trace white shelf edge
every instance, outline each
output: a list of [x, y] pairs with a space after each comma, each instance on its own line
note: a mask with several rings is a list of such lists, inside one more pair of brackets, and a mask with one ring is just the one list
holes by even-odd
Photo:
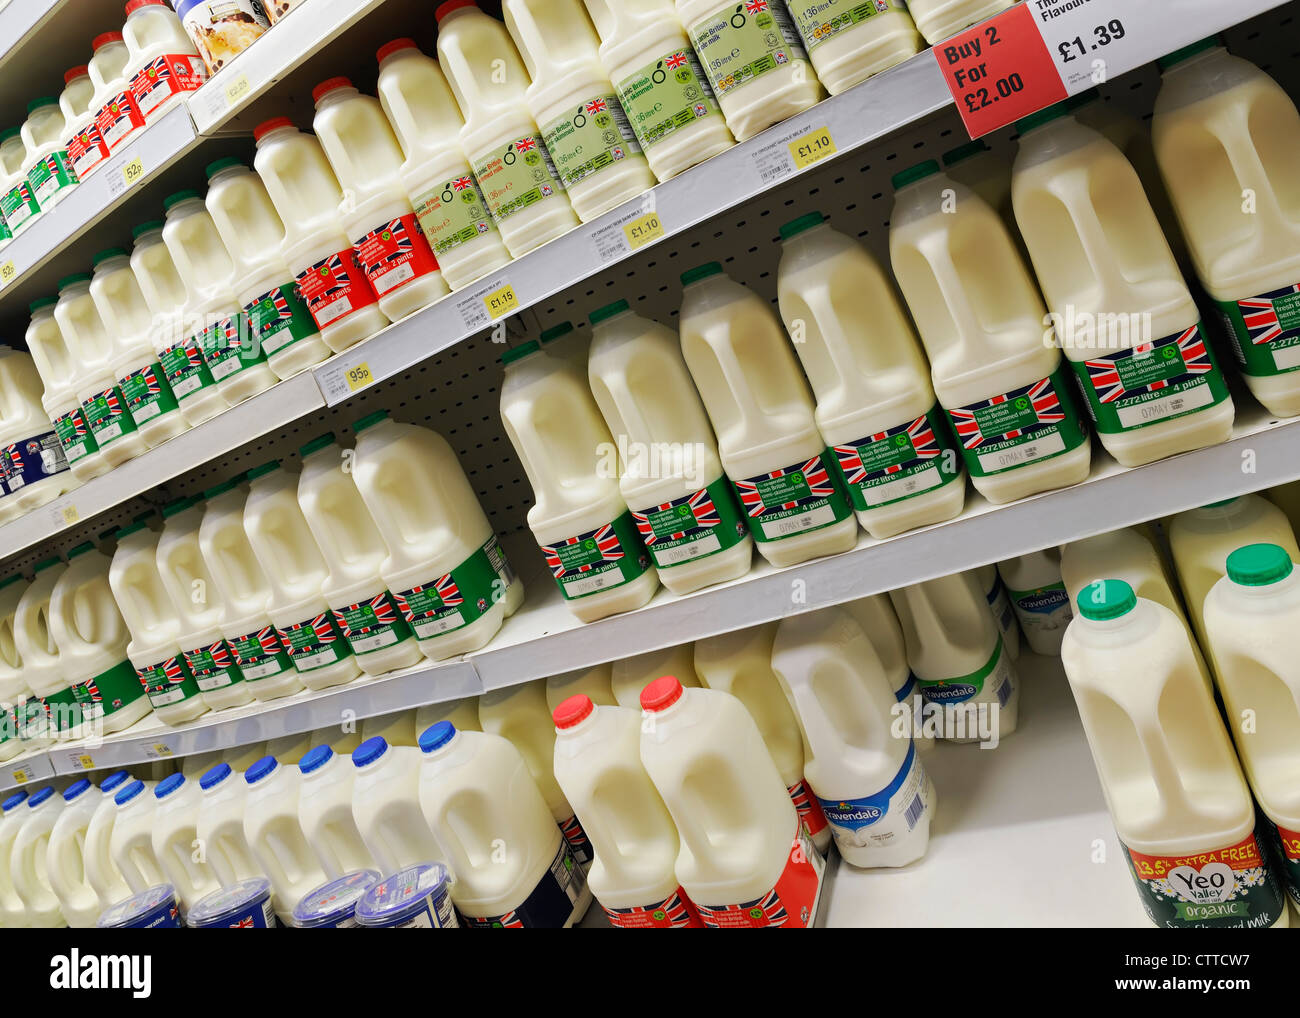
[[0, 39], [8, 39], [8, 44], [0, 53], [0, 71], [2, 71], [5, 63], [23, 46], [30, 34], [39, 29], [65, 0], [9, 0], [8, 4], [0, 11]]
[[[42, 750], [28, 751], [0, 764], [0, 796], [6, 796], [14, 789], [27, 786], [54, 777], [56, 773], [48, 751]], [[21, 770], [22, 780], [18, 778]]]

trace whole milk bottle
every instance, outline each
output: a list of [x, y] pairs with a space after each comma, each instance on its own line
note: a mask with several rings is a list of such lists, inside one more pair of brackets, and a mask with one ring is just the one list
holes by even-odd
[[1154, 925], [1171, 928], [1288, 926], [1284, 892], [1256, 829], [1256, 814], [1249, 789], [1209, 690], [1202, 681], [1184, 631], [1175, 616], [1159, 604], [1138, 598], [1123, 580], [1108, 579], [1091, 584], [1078, 596], [1079, 611], [1066, 632], [1061, 655], [1113, 820], [1144, 909]]
[[352, 809], [358, 830], [368, 852], [381, 872], [390, 874], [423, 861], [443, 861], [443, 852], [421, 810], [419, 789], [422, 759], [421, 749], [404, 746], [389, 746], [382, 737], [376, 736], [362, 742], [352, 753], [354, 772]]
[[203, 897], [219, 888], [216, 873], [201, 855], [196, 859], [197, 819], [203, 796], [196, 775], [192, 780], [183, 774], [175, 773], [161, 780], [152, 791], [156, 802], [151, 842], [155, 859], [175, 890], [183, 910], [188, 914]]
[[918, 29], [930, 45], [934, 46], [970, 26], [985, 20], [1013, 6], [1016, 0], [907, 0], [907, 5]]
[[782, 250], [777, 282], [779, 311], [816, 397], [816, 421], [822, 437], [834, 455], [835, 467], [864, 529], [879, 539], [955, 517], [964, 507], [966, 484], [961, 457], [934, 394], [924, 356], [892, 286], [873, 256], [855, 240], [830, 228], [820, 212], [811, 212], [781, 226]]
[[943, 153], [942, 160], [944, 172], [953, 180], [964, 185], [974, 192], [999, 214], [1014, 239], [1018, 239], [1018, 228], [1015, 222], [1011, 196], [1011, 162], [1003, 154], [993, 152], [983, 140], [975, 140]]
[[1300, 167], [1300, 113], [1286, 91], [1253, 63], [1231, 55], [1211, 37], [1161, 59], [1163, 79], [1151, 125], [1156, 154], [1200, 280], [1219, 307], [1238, 364], [1252, 393], [1274, 416], [1300, 415]]
[[680, 321], [682, 353], [716, 432], [722, 464], [735, 489], [758, 550], [772, 565], [782, 567], [851, 549], [857, 541], [858, 526], [816, 422], [813, 403], [787, 338], [770, 306], [752, 291], [723, 274], [720, 263], [710, 261], [681, 275], [684, 290]]
[[374, 863], [361, 838], [352, 809], [352, 796], [356, 769], [349, 758], [325, 743], [309, 750], [297, 763], [301, 778], [297, 806], [299, 824], [327, 879], [336, 879], [356, 870], [373, 868]]
[[44, 385], [42, 407], [53, 426], [61, 449], [68, 463], [72, 478], [81, 483], [107, 471], [111, 466], [100, 452], [85, 420], [74, 384], [81, 365], [80, 350], [63, 334], [54, 313], [58, 298], [46, 296], [30, 303], [29, 308], [31, 317], [24, 338]]
[[935, 391], [959, 442], [975, 489], [997, 505], [1087, 479], [1091, 444], [1074, 407], [1069, 376], [1054, 338], [1044, 333], [1045, 307], [1012, 237], [995, 210], [971, 190], [940, 172], [937, 162], [928, 161], [895, 175], [889, 240], [892, 267], [929, 358]]
[[94, 85], [94, 91], [90, 104], [95, 113], [97, 131], [107, 153], [118, 151], [124, 142], [145, 126], [145, 119], [136, 102], [130, 81], [135, 70], [130, 67], [131, 55], [121, 32], [106, 32], [92, 39], [93, 55], [88, 66], [89, 75]]
[[0, 156], [3, 160], [5, 172], [3, 183], [4, 195], [0, 202], [0, 209], [7, 233], [15, 238], [33, 223], [41, 212], [39, 205], [32, 194], [25, 171], [28, 164], [28, 151], [19, 127], [13, 127], [6, 130], [0, 143]]
[[129, 53], [130, 83], [133, 98], [140, 114], [150, 124], [176, 105], [184, 102], [188, 95], [202, 86], [209, 76], [205, 64], [175, 11], [163, 0], [129, 0], [123, 34]]
[[787, 6], [818, 78], [831, 95], [837, 95], [860, 82], [909, 58], [925, 47], [904, 0], [874, 0], [870, 3], [853, 4], [848, 0], [831, 0], [822, 3], [795, 0]]
[[27, 181], [33, 197], [44, 211], [48, 212], [71, 193], [78, 183], [66, 146], [66, 125], [57, 98], [44, 97], [29, 101], [27, 105], [28, 117], [21, 128], [29, 159], [26, 169]]
[[653, 681], [666, 675], [675, 677], [683, 687], [694, 688], [703, 686], [695, 669], [693, 643], [685, 643], [619, 659], [613, 662], [611, 669], [611, 692], [618, 705], [632, 709], [639, 709], [641, 692]]
[[[888, 594], [878, 594], [845, 603], [840, 607], [853, 618], [869, 640], [898, 702], [906, 701], [915, 694], [917, 683], [909, 665], [905, 640], [898, 618]], [[930, 741], [914, 730], [913, 737], [922, 751], [929, 749]]]
[[0, 501], [0, 518], [12, 518], [46, 504], [58, 496], [79, 486], [80, 482], [71, 473], [56, 430], [43, 406], [43, 386], [34, 357], [0, 343], [0, 443], [4, 496]]

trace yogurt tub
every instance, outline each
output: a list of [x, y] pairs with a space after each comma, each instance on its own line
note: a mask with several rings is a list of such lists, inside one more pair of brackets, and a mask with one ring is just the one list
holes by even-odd
[[367, 889], [355, 907], [356, 925], [362, 928], [459, 928], [459, 922], [452, 906], [448, 892], [451, 877], [446, 867], [439, 863], [425, 863], [409, 867], [379, 881]]
[[379, 872], [370, 868], [350, 872], [323, 884], [306, 895], [292, 911], [292, 926], [296, 928], [352, 928], [358, 925], [355, 915], [357, 903], [380, 878]]
[[253, 877], [221, 888], [203, 897], [193, 908], [187, 918], [187, 925], [192, 928], [276, 928], [277, 924], [271, 901], [271, 882], [263, 877]]
[[181, 928], [180, 914], [175, 890], [171, 884], [160, 884], [120, 901], [103, 911], [96, 923], [96, 927], [102, 929], [147, 928]]

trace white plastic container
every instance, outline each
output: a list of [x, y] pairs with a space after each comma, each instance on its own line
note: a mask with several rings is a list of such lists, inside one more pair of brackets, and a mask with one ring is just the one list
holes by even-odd
[[477, 697], [468, 697], [463, 699], [447, 701], [422, 707], [417, 710], [415, 719], [417, 732], [422, 732], [439, 721], [446, 720], [451, 721], [458, 731], [482, 731], [478, 716]]
[[63, 334], [54, 315], [57, 298], [47, 296], [30, 304], [31, 319], [25, 334], [25, 341], [44, 383], [42, 406], [53, 426], [61, 449], [68, 463], [72, 477], [79, 483], [108, 471], [109, 464], [102, 455], [85, 421], [73, 384], [81, 365], [80, 352]]
[[31, 356], [0, 345], [0, 451], [3, 455], [3, 487], [5, 494], [0, 501], [0, 518], [12, 518], [44, 505], [59, 495], [76, 488], [80, 482], [71, 474], [56, 431], [42, 403], [43, 388], [36, 364]]
[[619, 488], [663, 584], [676, 595], [740, 577], [750, 569], [753, 542], [744, 523], [737, 497], [719, 459], [712, 427], [681, 354], [679, 338], [672, 330], [630, 312], [627, 302], [621, 300], [592, 312], [592, 347], [587, 368], [591, 391], [612, 436], [617, 436], [625, 451], [618, 456]]
[[997, 565], [998, 572], [1004, 583], [1022, 633], [1034, 653], [1049, 656], [1059, 655], [1061, 639], [1072, 617], [1070, 599], [1061, 575], [1060, 552], [1051, 548], [1007, 559]]
[[47, 851], [51, 832], [65, 804], [52, 786], [46, 786], [31, 795], [21, 809], [22, 820], [6, 863], [14, 889], [23, 903], [27, 925], [38, 928], [66, 927], [67, 922], [60, 909], [59, 900], [52, 891], [47, 872]]
[[71, 928], [92, 928], [106, 904], [101, 903], [97, 894], [86, 880], [83, 850], [89, 825], [101, 797], [99, 791], [88, 779], [83, 778], [68, 786], [62, 796], [65, 804], [59, 812], [49, 833], [44, 870], [51, 889], [59, 903], [60, 911]]
[[964, 185], [974, 192], [999, 214], [1014, 240], [1018, 240], [1018, 227], [1015, 221], [1011, 195], [1011, 162], [1004, 154], [993, 152], [983, 140], [975, 140], [945, 152], [942, 156], [944, 172], [952, 179]]
[[58, 100], [52, 96], [31, 100], [27, 105], [28, 117], [22, 128], [22, 134], [27, 153], [26, 175], [31, 194], [44, 212], [48, 213], [74, 190], [79, 182], [67, 149], [67, 127]]
[[59, 104], [65, 120], [66, 149], [71, 166], [79, 181], [84, 181], [92, 170], [109, 155], [99, 135], [95, 114], [98, 110], [91, 107], [95, 86], [89, 75], [88, 65], [81, 65], [70, 69], [64, 73], [65, 88], [59, 97]]
[[286, 924], [298, 902], [326, 880], [326, 875], [299, 824], [298, 811], [301, 775], [296, 766], [280, 764], [273, 755], [256, 762], [246, 773], [245, 780], [249, 786], [244, 813], [245, 836], [250, 848], [262, 871], [271, 880], [273, 906]]
[[566, 232], [579, 223], [538, 126], [526, 106], [525, 92], [530, 79], [504, 25], [480, 11], [471, 0], [447, 0], [436, 8], [438, 58], [465, 120], [459, 139], [510, 255], [517, 258]]
[[774, 566], [782, 567], [853, 548], [859, 531], [815, 420], [813, 401], [779, 320], [765, 300], [723, 274], [719, 263], [711, 262], [682, 273], [683, 301], [679, 325], [683, 355], [717, 434], [721, 462], [739, 495], [743, 512], [761, 554]]
[[80, 717], [70, 679], [66, 677], [59, 649], [54, 639], [50, 618], [50, 600], [55, 585], [67, 567], [59, 558], [49, 558], [36, 563], [33, 568], [35, 576], [24, 591], [15, 610], [13, 626], [14, 639], [18, 654], [23, 664], [23, 677], [27, 685], [42, 702], [43, 711], [32, 720], [34, 730], [27, 733], [23, 738], [44, 740], [48, 737], [66, 733]]
[[354, 820], [367, 850], [382, 873], [393, 873], [420, 862], [444, 861], [442, 852], [422, 812], [419, 797], [421, 754], [420, 749], [400, 746], [390, 748], [381, 736], [361, 743], [351, 756], [355, 770], [352, 805]]
[[233, 770], [230, 763], [220, 763], [201, 777], [200, 782], [202, 793], [196, 829], [197, 838], [204, 844], [208, 862], [223, 887], [261, 875], [260, 867], [252, 854], [245, 835], [243, 821], [248, 787], [238, 771]]
[[824, 0], [819, 3], [789, 3], [789, 12], [818, 78], [831, 95], [837, 95], [862, 81], [907, 59], [925, 47], [903, 0], [852, 4], [849, 0]]
[[352, 810], [355, 767], [350, 759], [325, 744], [308, 751], [297, 764], [301, 779], [298, 802], [298, 820], [301, 830], [327, 879], [336, 879], [354, 870], [374, 868], [375, 863], [363, 841]]
[[151, 788], [142, 781], [136, 780], [124, 784], [115, 794], [116, 816], [109, 843], [110, 853], [114, 864], [122, 874], [133, 895], [165, 882], [167, 878], [153, 852], [152, 839], [156, 809], [156, 801]]
[[198, 814], [203, 799], [197, 778], [191, 780], [181, 774], [173, 774], [159, 782], [153, 791], [156, 802], [151, 839], [154, 856], [176, 893], [183, 911], [187, 913], [206, 895], [219, 887], [216, 874], [203, 857], [196, 859]]
[[893, 270], [929, 358], [934, 389], [961, 446], [974, 487], [997, 505], [1085, 480], [1090, 469], [1090, 441], [1074, 405], [1073, 385], [1059, 351], [1045, 340], [1045, 309], [1036, 284], [997, 212], [971, 190], [940, 173], [937, 162], [929, 161], [894, 175], [895, 202], [890, 220], [890, 251]]
[[[576, 695], [586, 695], [595, 705], [616, 706], [617, 702], [613, 694], [611, 684], [611, 664], [606, 662], [591, 667], [548, 677], [545, 681], [545, 691], [547, 706], [552, 713], [566, 700]], [[448, 714], [447, 719], [452, 721], [458, 730], [482, 730], [477, 718], [477, 705], [475, 701], [472, 723], [462, 725], [461, 720]], [[424, 722], [425, 715], [421, 712], [417, 717], [417, 727], [421, 732], [435, 721]]]
[[630, 709], [639, 709], [641, 693], [647, 685], [665, 675], [675, 677], [686, 688], [703, 686], [695, 670], [693, 643], [688, 643], [615, 660], [611, 670], [611, 691], [618, 705]]
[[89, 107], [95, 111], [96, 128], [104, 148], [110, 153], [118, 151], [124, 142], [145, 126], [145, 119], [136, 103], [131, 84], [133, 70], [130, 66], [130, 53], [121, 32], [106, 32], [92, 39], [93, 54], [88, 66], [88, 72], [95, 89]]
[[1016, 0], [908, 0], [907, 6], [918, 29], [930, 45], [935, 45], [968, 27], [991, 17], [1013, 6]]
[[128, 0], [122, 34], [127, 47], [130, 88], [137, 108], [147, 122], [152, 122], [203, 85], [208, 76], [207, 68], [177, 15], [164, 0]]
[[5, 865], [0, 867], [0, 921], [6, 929], [26, 928], [31, 925], [24, 902], [15, 888], [8, 863], [11, 857], [12, 847], [25, 818], [27, 793], [20, 790], [5, 797], [3, 801], [3, 813], [0, 817], [0, 859], [4, 860]]
[[21, 134], [21, 127], [8, 128], [0, 138], [0, 161], [4, 163], [5, 174], [1, 188], [4, 192], [0, 207], [5, 226], [5, 234], [9, 237], [18, 237], [39, 215], [41, 210], [31, 191], [26, 175], [26, 169], [30, 162], [27, 149]]
[[115, 794], [133, 780], [125, 770], [118, 770], [100, 782], [96, 806], [86, 832], [82, 855], [86, 880], [101, 901], [111, 904], [120, 901], [131, 893], [111, 854], [111, 839], [117, 816]]
[[1017, 660], [1020, 654], [1021, 639], [1016, 617], [1007, 588], [994, 564], [987, 564], [972, 571], [976, 577], [980, 587], [984, 592], [989, 609], [1012, 661]]
[[[0, 581], [0, 761], [9, 760], [23, 752], [25, 747], [20, 734], [29, 711], [38, 709], [39, 700], [30, 708], [24, 706], [35, 698], [24, 677], [22, 659], [14, 637], [14, 618], [26, 584], [21, 574], [14, 574]], [[3, 921], [3, 902], [0, 902], [0, 921]], [[20, 706], [24, 711], [23, 719], [19, 717]], [[0, 850], [0, 860], [5, 858]]]

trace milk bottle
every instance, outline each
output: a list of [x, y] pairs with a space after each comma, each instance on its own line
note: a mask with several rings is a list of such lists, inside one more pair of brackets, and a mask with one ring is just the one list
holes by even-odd
[[975, 193], [941, 173], [932, 160], [894, 175], [895, 202], [890, 221], [890, 248], [892, 267], [929, 358], [935, 391], [960, 444], [975, 488], [990, 501], [999, 504], [1085, 480], [1089, 471], [1090, 445], [1085, 426], [1075, 411], [1068, 372], [1054, 343], [1044, 342], [1045, 309], [1035, 283], [999, 215]]
[[156, 812], [156, 800], [144, 782], [136, 780], [123, 785], [115, 794], [116, 816], [109, 844], [112, 860], [123, 876], [132, 893], [137, 894], [146, 889], [165, 882], [167, 878], [153, 851], [152, 834]]
[[49, 833], [45, 869], [47, 879], [69, 926], [76, 928], [92, 928], [103, 907], [95, 891], [86, 881], [84, 873], [83, 846], [90, 821], [99, 803], [100, 796], [97, 789], [88, 779], [83, 778], [70, 785], [63, 793], [64, 804]]
[[657, 180], [663, 181], [735, 144], [708, 80], [669, 0], [585, 0], [587, 10], [601, 40], [598, 54]]
[[378, 298], [380, 309], [393, 322], [449, 292], [435, 257], [421, 229], [397, 174], [402, 160], [401, 150], [375, 98], [359, 94], [346, 77], [326, 80], [312, 91], [316, 112], [312, 126], [342, 187], [343, 199], [340, 210], [359, 265]]
[[95, 89], [87, 64], [69, 69], [64, 75], [65, 87], [59, 98], [59, 104], [65, 120], [65, 145], [70, 165], [78, 181], [82, 181], [109, 156], [108, 150], [99, 133], [96, 115], [98, 111], [92, 104]]
[[26, 175], [31, 194], [43, 211], [48, 212], [60, 202], [74, 189], [78, 182], [66, 145], [66, 127], [63, 113], [56, 98], [44, 96], [27, 103], [28, 117], [21, 130], [27, 153]]
[[997, 570], [1003, 580], [1021, 630], [1032, 652], [1044, 655], [1057, 655], [1065, 629], [1072, 617], [1069, 594], [1061, 577], [1060, 551], [1050, 548], [1009, 559], [998, 564]]
[[571, 322], [563, 321], [539, 332], [538, 341], [543, 351], [549, 355], [568, 362], [580, 376], [587, 376], [592, 337], [591, 332], [576, 332]]
[[383, 873], [393, 873], [422, 861], [442, 861], [443, 854], [421, 810], [419, 795], [421, 752], [416, 748], [401, 746], [390, 747], [381, 736], [363, 742], [351, 755], [355, 771], [352, 804], [353, 816], [367, 851]]
[[1090, 584], [1078, 597], [1078, 613], [1067, 630], [1061, 653], [1110, 811], [1145, 910], [1153, 923], [1163, 927], [1266, 927], [1287, 924], [1284, 892], [1256, 836], [1256, 817], [1250, 793], [1210, 693], [1202, 682], [1184, 632], [1176, 617], [1161, 605], [1137, 597], [1124, 581], [1110, 579]]
[[905, 2], [882, 1], [852, 6], [843, 0], [832, 0], [828, 3], [788, 4], [789, 10], [818, 78], [831, 95], [837, 95], [871, 76], [900, 63], [925, 48]]
[[805, 51], [796, 26], [783, 0], [751, 0], [739, 11], [730, 2], [720, 3], [716, 0], [676, 0], [676, 11], [703, 66], [735, 140], [743, 141], [815, 104], [824, 94]]
[[21, 574], [15, 574], [0, 581], [0, 760], [7, 760], [23, 751], [18, 722], [17, 707], [33, 696], [23, 674], [23, 663], [14, 638], [14, 619], [18, 604], [26, 587]]
[[794, 346], [817, 398], [816, 422], [864, 529], [879, 538], [949, 519], [961, 512], [965, 497], [965, 479], [956, 445], [933, 392], [926, 362], [893, 288], [874, 258], [858, 243], [828, 226], [816, 211], [781, 226], [783, 249], [778, 272], [778, 306], [787, 331], [801, 339]]
[[909, 664], [918, 681], [926, 704], [923, 730], [954, 742], [982, 742], [993, 746], [1015, 730], [1018, 716], [1019, 682], [973, 571], [942, 577], [889, 592], [904, 636]]
[[974, 192], [999, 214], [1015, 239], [1017, 231], [1011, 197], [1011, 164], [1005, 157], [994, 153], [983, 140], [975, 140], [944, 153], [942, 157], [944, 172], [952, 179], [964, 185]]
[[117, 150], [126, 139], [145, 126], [145, 119], [138, 106], [131, 85], [130, 53], [121, 32], [106, 32], [92, 39], [93, 55], [88, 66], [89, 75], [94, 85], [94, 91], [89, 108], [95, 111], [96, 128], [105, 149], [110, 153]]
[[330, 432], [301, 447], [302, 468], [297, 491], [299, 505], [329, 570], [321, 590], [361, 669], [370, 676], [417, 664], [422, 658], [418, 642], [379, 574], [390, 552], [353, 479], [351, 457], [341, 449]]
[[[1226, 440], [1232, 431], [1233, 405], [1190, 296], [1135, 171], [1110, 140], [1075, 121], [1064, 103], [1019, 121], [1020, 151], [1013, 166], [1013, 201], [1018, 222], [1067, 358], [1071, 363], [1104, 446], [1122, 465], [1132, 466]], [[1063, 243], [1076, 253], [1072, 259], [1061, 256]]]
[[267, 740], [265, 744], [265, 751], [263, 755], [275, 757], [277, 761], [282, 761], [288, 766], [294, 766], [311, 747], [311, 730], [292, 733]]
[[320, 745], [309, 751], [298, 763], [301, 781], [297, 806], [299, 826], [327, 879], [335, 879], [355, 870], [373, 868], [374, 862], [361, 837], [352, 809], [355, 768], [350, 759], [336, 752], [328, 745]]
[[471, 0], [447, 0], [436, 9], [438, 58], [465, 120], [460, 136], [461, 145], [510, 255], [516, 258], [570, 230], [578, 221], [536, 121], [527, 108], [525, 94], [530, 79], [504, 25], [481, 12]]
[[260, 875], [260, 867], [253, 856], [244, 833], [243, 815], [245, 810], [248, 786], [229, 763], [220, 763], [201, 777], [200, 782], [202, 793], [196, 827], [196, 836], [205, 846], [208, 862], [223, 887]]
[[[913, 708], [921, 706], [923, 701], [918, 695], [916, 679], [909, 666], [904, 635], [888, 594], [879, 594], [844, 603], [840, 607], [851, 616], [869, 640], [898, 702], [908, 702]], [[933, 739], [922, 730], [918, 732], [913, 725], [912, 737], [919, 751], [926, 752], [933, 746]], [[805, 758], [812, 754], [805, 737]]]
[[651, 683], [642, 693], [641, 760], [678, 829], [681, 843], [674, 868], [678, 883], [697, 907], [705, 927], [811, 927], [815, 919], [824, 863], [805, 835], [782, 780], [756, 726], [740, 701], [729, 694], [707, 689], [684, 689], [677, 680], [668, 675]]
[[324, 343], [336, 353], [379, 331], [389, 323], [369, 282], [358, 263], [339, 211], [342, 196], [338, 182], [316, 137], [297, 130], [287, 118], [279, 117], [262, 123], [253, 131], [257, 149], [254, 165], [284, 226], [283, 255]]
[[693, 644], [688, 643], [615, 660], [611, 670], [611, 691], [618, 705], [635, 710], [640, 707], [640, 695], [647, 685], [656, 679], [666, 675], [673, 676], [686, 688], [703, 686], [695, 670]]
[[484, 732], [505, 738], [521, 753], [537, 787], [577, 862], [585, 867], [591, 860], [591, 847], [579, 821], [556, 781], [553, 771], [555, 730], [546, 702], [544, 681], [534, 681], [486, 692], [479, 696], [479, 717]]
[[1300, 481], [1296, 481], [1278, 486], [1261, 493], [1277, 506], [1283, 510], [1292, 526], [1294, 532], [1300, 525]]
[[23, 900], [16, 891], [8, 863], [11, 857], [12, 847], [25, 817], [26, 810], [19, 808], [25, 806], [27, 795], [26, 791], [20, 790], [5, 798], [0, 807], [3, 811], [0, 821], [0, 857], [5, 863], [0, 869], [0, 919], [5, 929], [25, 928], [31, 925]]
[[970, 26], [987, 19], [1013, 6], [1015, 0], [908, 0], [907, 6], [918, 29], [928, 43], [933, 46]]
[[985, 599], [1012, 661], [1018, 659], [1020, 651], [1020, 634], [1011, 600], [1006, 587], [994, 564], [988, 564], [973, 571], [981, 587], [985, 592]]
[[52, 891], [47, 871], [47, 851], [51, 831], [65, 804], [52, 786], [46, 786], [30, 796], [22, 813], [23, 818], [6, 862], [15, 891], [23, 903], [27, 922], [30, 926], [40, 928], [64, 927], [68, 924], [60, 909], [59, 901]]
[[42, 384], [32, 357], [0, 344], [0, 450], [5, 496], [0, 501], [0, 510], [5, 516], [25, 513], [78, 486], [79, 482], [71, 474], [56, 431], [42, 405]]
[[753, 542], [744, 523], [737, 498], [719, 460], [712, 428], [682, 357], [680, 343], [674, 331], [632, 313], [626, 301], [621, 300], [592, 312], [593, 339], [588, 368], [591, 391], [612, 435], [628, 449], [619, 459], [621, 493], [664, 585], [677, 595], [742, 576], [751, 567]]
[[[553, 713], [565, 700], [577, 695], [583, 695], [597, 705], [616, 706], [617, 702], [611, 689], [611, 664], [606, 662], [591, 667], [548, 677], [545, 681], [545, 692], [548, 709]], [[479, 730], [477, 719], [477, 706], [475, 705], [473, 725], [462, 725], [456, 718], [448, 717], [459, 730], [470, 729]], [[417, 714], [417, 728], [422, 731], [428, 725], [423, 723], [424, 714]]]
[[67, 568], [66, 564], [55, 557], [37, 562], [33, 568], [35, 575], [20, 599], [14, 615], [14, 641], [23, 666], [23, 678], [41, 702], [44, 716], [32, 719], [30, 723], [37, 728], [26, 737], [37, 738], [45, 736], [47, 728], [50, 736], [61, 736], [80, 722], [80, 709], [56, 641], [50, 616], [50, 601], [55, 585]]
[[86, 880], [101, 902], [117, 902], [128, 896], [130, 890], [111, 855], [111, 839], [117, 816], [115, 797], [117, 792], [133, 779], [125, 770], [119, 770], [105, 778], [100, 784], [95, 809], [86, 831], [82, 852]]
[[542, 136], [578, 217], [585, 223], [655, 185], [655, 181], [620, 102], [597, 56], [599, 40], [579, 0], [510, 0], [502, 5], [504, 20], [532, 81], [525, 91], [525, 104], [542, 131]]
[[30, 303], [31, 319], [25, 335], [25, 341], [44, 383], [42, 406], [53, 427], [73, 478], [81, 483], [105, 472], [111, 467], [100, 452], [86, 422], [73, 385], [76, 375], [81, 369], [81, 352], [64, 337], [54, 314], [58, 298], [46, 297]]
[[122, 32], [128, 51], [131, 91], [136, 107], [147, 122], [155, 120], [202, 85], [208, 77], [207, 68], [178, 17], [164, 0], [129, 0], [126, 6], [127, 17]]
[[355, 657], [320, 590], [329, 570], [304, 518], [297, 499], [297, 479], [273, 461], [248, 472], [250, 487], [244, 507], [244, 524], [250, 546], [264, 568], [272, 593], [267, 611], [303, 684], [310, 689], [321, 689], [351, 681], [361, 673]]
[[1199, 661], [1199, 651], [1189, 629], [1173, 584], [1173, 577], [1155, 546], [1149, 530], [1144, 527], [1129, 527], [1072, 542], [1061, 547], [1060, 571], [1072, 605], [1077, 603], [1080, 591], [1092, 581], [1103, 578], [1121, 578], [1133, 588], [1138, 597], [1159, 603], [1177, 616], [1188, 630], [1189, 642]]
[[405, 156], [398, 173], [448, 286], [454, 290], [509, 262], [510, 258], [459, 142], [464, 120], [438, 63], [420, 52], [411, 38], [395, 39], [379, 49], [378, 98]]
[[482, 731], [478, 715], [477, 697], [468, 697], [463, 699], [448, 701], [419, 708], [416, 713], [415, 723], [417, 731], [422, 732], [439, 721], [446, 720], [451, 721], [458, 731]]
[[249, 787], [244, 820], [246, 839], [264, 874], [272, 881], [273, 905], [284, 922], [302, 897], [326, 881], [326, 876], [299, 824], [298, 803], [301, 775], [296, 767], [282, 765], [271, 755], [255, 763], [246, 773], [245, 779]]
[[[449, 891], [459, 912], [470, 927], [558, 928], [571, 926], [581, 918], [592, 900], [583, 872], [565, 840], [561, 837], [518, 749], [497, 735], [471, 731], [461, 732], [444, 720], [420, 734], [423, 759], [417, 783], [423, 815], [457, 876]], [[493, 858], [492, 845], [511, 844], [510, 854]]]
[[26, 145], [22, 137], [20, 128], [12, 128], [5, 132], [0, 148], [6, 172], [4, 183], [5, 194], [0, 201], [0, 207], [7, 233], [15, 238], [32, 223], [42, 210], [32, 194], [25, 170], [30, 163]]
[[184, 774], [173, 774], [159, 782], [154, 791], [156, 803], [151, 840], [154, 855], [168, 882], [175, 888], [182, 910], [188, 912], [206, 895], [219, 887], [216, 874], [206, 861], [196, 861], [197, 825], [202, 793], [197, 780], [189, 780]]
[[773, 669], [773, 643], [778, 625], [770, 623], [697, 641], [694, 646], [695, 667], [703, 686], [731, 694], [741, 701], [756, 724], [797, 810], [803, 829], [820, 853], [825, 854], [832, 834], [821, 806], [805, 782], [805, 747], [799, 723]]
[[680, 323], [682, 351], [716, 432], [722, 463], [738, 494], [748, 525], [761, 553], [772, 565], [781, 567], [853, 548], [859, 531], [816, 424], [813, 404], [787, 339], [769, 305], [750, 290], [725, 276], [719, 263], [711, 262], [686, 272], [681, 277], [684, 289]]
[[203, 492], [205, 509], [199, 528], [199, 544], [202, 555], [225, 606], [221, 622], [221, 631], [247, 688], [255, 698], [263, 702], [294, 693], [304, 688], [268, 612], [272, 594], [271, 584], [249, 541], [244, 525], [245, 489], [241, 486], [242, 475]]

